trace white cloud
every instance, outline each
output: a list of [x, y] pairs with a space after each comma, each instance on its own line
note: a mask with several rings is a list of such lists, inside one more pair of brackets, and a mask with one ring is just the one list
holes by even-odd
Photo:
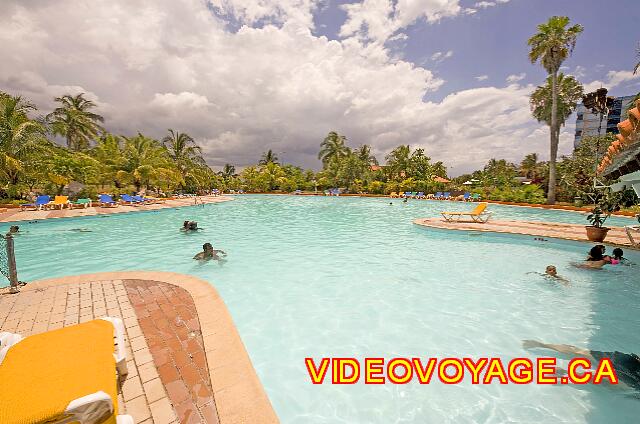
[[601, 87], [604, 87], [610, 90], [619, 86], [627, 82], [635, 80], [640, 78], [640, 74], [635, 74], [631, 71], [624, 70], [618, 71], [610, 70], [606, 76], [605, 81], [595, 80], [589, 83], [584, 84], [584, 88], [585, 92], [591, 92]]
[[450, 50], [446, 52], [439, 51], [431, 55], [431, 60], [435, 62], [439, 63], [453, 56], [453, 51]]
[[459, 4], [459, 0], [399, 0], [395, 3], [391, 0], [365, 0], [361, 2], [342, 5], [342, 9], [347, 12], [347, 19], [340, 29], [340, 36], [345, 37], [355, 36], [362, 40], [383, 42], [397, 31], [412, 24], [418, 20], [423, 19], [430, 23], [436, 22], [445, 17], [452, 17], [458, 15], [462, 9]]
[[586, 68], [582, 66], [578, 65], [574, 68], [573, 75], [577, 78], [583, 78], [585, 75], [586, 77]]
[[486, 8], [496, 6], [496, 2], [490, 1], [482, 1], [475, 3], [475, 5], [473, 6], [480, 8]]
[[516, 83], [522, 80], [526, 77], [526, 73], [522, 73], [518, 74], [514, 74], [510, 75], [505, 80], [509, 83]]
[[477, 13], [477, 9], [469, 8], [464, 8], [462, 12], [466, 15], [472, 15]]
[[[62, 94], [84, 92], [97, 102], [108, 130], [128, 136], [138, 131], [160, 139], [169, 127], [189, 133], [202, 145], [210, 165], [221, 165], [228, 162], [240, 166], [255, 162], [263, 150], [287, 151], [286, 160], [308, 167], [316, 167], [319, 143], [329, 131], [336, 130], [348, 137], [350, 146], [370, 143], [379, 159], [401, 142], [424, 148], [434, 159], [453, 164], [457, 173], [478, 168], [495, 155], [518, 161], [526, 151], [547, 152], [548, 131], [531, 118], [527, 100], [533, 86], [484, 87], [452, 93], [440, 102], [423, 102], [424, 95], [437, 89], [445, 82], [427, 69], [393, 58], [379, 42], [366, 44], [355, 38], [338, 41], [312, 35], [303, 15], [276, 8], [276, 2], [259, 2], [238, 12], [240, 20], [251, 21], [276, 16], [283, 21], [279, 26], [256, 24], [260, 27], [242, 26], [231, 31], [226, 20], [210, 12], [200, 0], [170, 1], [114, 0], [80, 8], [73, 0], [40, 1], [25, 7], [17, 0], [5, 4], [0, 20], [0, 89], [34, 100], [43, 114], [53, 109], [53, 98]], [[400, 1], [396, 7], [408, 13], [408, 2]], [[445, 5], [453, 2], [431, 0], [422, 4]]]
[[487, 75], [482, 75], [474, 77], [477, 81], [484, 81], [488, 79], [490, 77]]

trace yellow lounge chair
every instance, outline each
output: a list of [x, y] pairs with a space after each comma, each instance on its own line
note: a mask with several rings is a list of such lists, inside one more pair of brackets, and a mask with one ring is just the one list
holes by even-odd
[[69, 206], [70, 203], [68, 199], [68, 196], [55, 196], [54, 201], [49, 203], [47, 206], [55, 207], [59, 206], [61, 210], [65, 205]]
[[469, 217], [473, 222], [482, 223], [486, 223], [489, 219], [491, 215], [491, 212], [487, 212], [485, 211], [488, 205], [488, 202], [482, 202], [477, 205], [473, 211], [469, 212], [441, 212], [441, 214], [445, 220], [445, 221], [449, 222], [460, 221], [462, 217]]
[[390, 195], [391, 198], [395, 198], [398, 197], [397, 193], [395, 192], [391, 192]]
[[[120, 319], [108, 317], [23, 338], [19, 335], [0, 332], [0, 422], [4, 424], [50, 423], [125, 424], [134, 422], [130, 416], [117, 416], [117, 369], [121, 375], [126, 374], [126, 363], [124, 343], [124, 328]], [[114, 335], [116, 342], [114, 354]]]

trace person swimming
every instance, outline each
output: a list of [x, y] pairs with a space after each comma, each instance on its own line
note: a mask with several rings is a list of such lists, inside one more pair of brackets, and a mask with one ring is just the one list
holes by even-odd
[[195, 255], [192, 259], [201, 260], [208, 260], [212, 259], [217, 260], [223, 259], [217, 254], [220, 253], [223, 257], [227, 255], [225, 251], [214, 249], [211, 243], [206, 242], [203, 246], [203, 251]]
[[628, 259], [624, 257], [624, 253], [622, 249], [620, 248], [616, 248], [611, 252], [613, 253], [612, 264], [629, 265], [631, 265], [631, 263]]
[[9, 229], [9, 230], [8, 234], [12, 234], [10, 235], [17, 234], [19, 231], [19, 226], [15, 225], [12, 225]]
[[182, 226], [180, 230], [185, 232], [192, 231], [197, 231], [202, 229], [197, 227], [199, 226], [198, 225], [196, 221], [184, 221]]
[[579, 268], [588, 269], [596, 269], [600, 270], [606, 264], [612, 264], [612, 259], [609, 255], [604, 255], [606, 248], [604, 245], [596, 245], [590, 249], [589, 253], [585, 261], [578, 263], [574, 263], [573, 265]]
[[557, 281], [560, 282], [565, 285], [569, 285], [569, 280], [557, 274], [557, 270], [555, 266], [553, 265], [548, 265], [546, 268], [544, 273], [534, 272], [530, 272], [527, 274], [537, 274], [542, 276], [548, 279], [552, 279]]
[[618, 385], [622, 388], [633, 389], [640, 392], [640, 357], [634, 353], [625, 353], [617, 351], [607, 352], [586, 349], [564, 344], [548, 344], [533, 340], [523, 340], [523, 348], [528, 349], [539, 348], [552, 350], [566, 355], [570, 357], [581, 357], [590, 360], [592, 366], [596, 366], [603, 358], [608, 358], [611, 362], [619, 379]]

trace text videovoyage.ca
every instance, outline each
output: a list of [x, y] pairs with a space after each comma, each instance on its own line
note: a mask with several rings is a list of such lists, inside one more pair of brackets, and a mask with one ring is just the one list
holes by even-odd
[[458, 384], [468, 380], [473, 384], [599, 384], [603, 383], [618, 384], [618, 377], [609, 357], [595, 362], [583, 357], [572, 358], [565, 369], [558, 367], [556, 357], [542, 357], [533, 359], [522, 357], [506, 361], [496, 357], [468, 358], [394, 358], [390, 359], [369, 357], [360, 359], [341, 357], [315, 359], [307, 357], [305, 363], [310, 380], [314, 384], [322, 384], [326, 381], [332, 384], [405, 384], [416, 381], [422, 384], [429, 384], [435, 381], [439, 381], [445, 384]]

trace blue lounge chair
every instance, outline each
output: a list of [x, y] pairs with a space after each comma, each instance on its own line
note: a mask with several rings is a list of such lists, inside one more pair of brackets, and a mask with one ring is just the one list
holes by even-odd
[[416, 196], [416, 198], [420, 199], [424, 199], [425, 197], [424, 192], [418, 192]]
[[437, 200], [441, 200], [442, 198], [442, 192], [436, 192], [435, 196], [433, 197]]
[[137, 201], [144, 204], [150, 204], [155, 203], [155, 199], [143, 197], [144, 196], [134, 195], [133, 194], [132, 198]]
[[444, 192], [443, 195], [443, 199], [448, 200], [451, 198], [450, 193], [451, 192]]
[[115, 207], [119, 206], [117, 202], [113, 200], [112, 196], [107, 194], [101, 194], [98, 199], [100, 207]]
[[141, 201], [137, 200], [133, 197], [127, 194], [122, 194], [121, 196], [120, 194], [121, 202], [125, 204], [136, 205], [142, 203]]
[[469, 192], [465, 192], [463, 196], [463, 200], [465, 201], [469, 201], [471, 200], [470, 198], [471, 194]]
[[21, 210], [25, 211], [28, 207], [34, 210], [41, 210], [52, 201], [49, 195], [41, 195], [36, 197], [36, 199], [34, 203], [20, 205], [21, 209]]

